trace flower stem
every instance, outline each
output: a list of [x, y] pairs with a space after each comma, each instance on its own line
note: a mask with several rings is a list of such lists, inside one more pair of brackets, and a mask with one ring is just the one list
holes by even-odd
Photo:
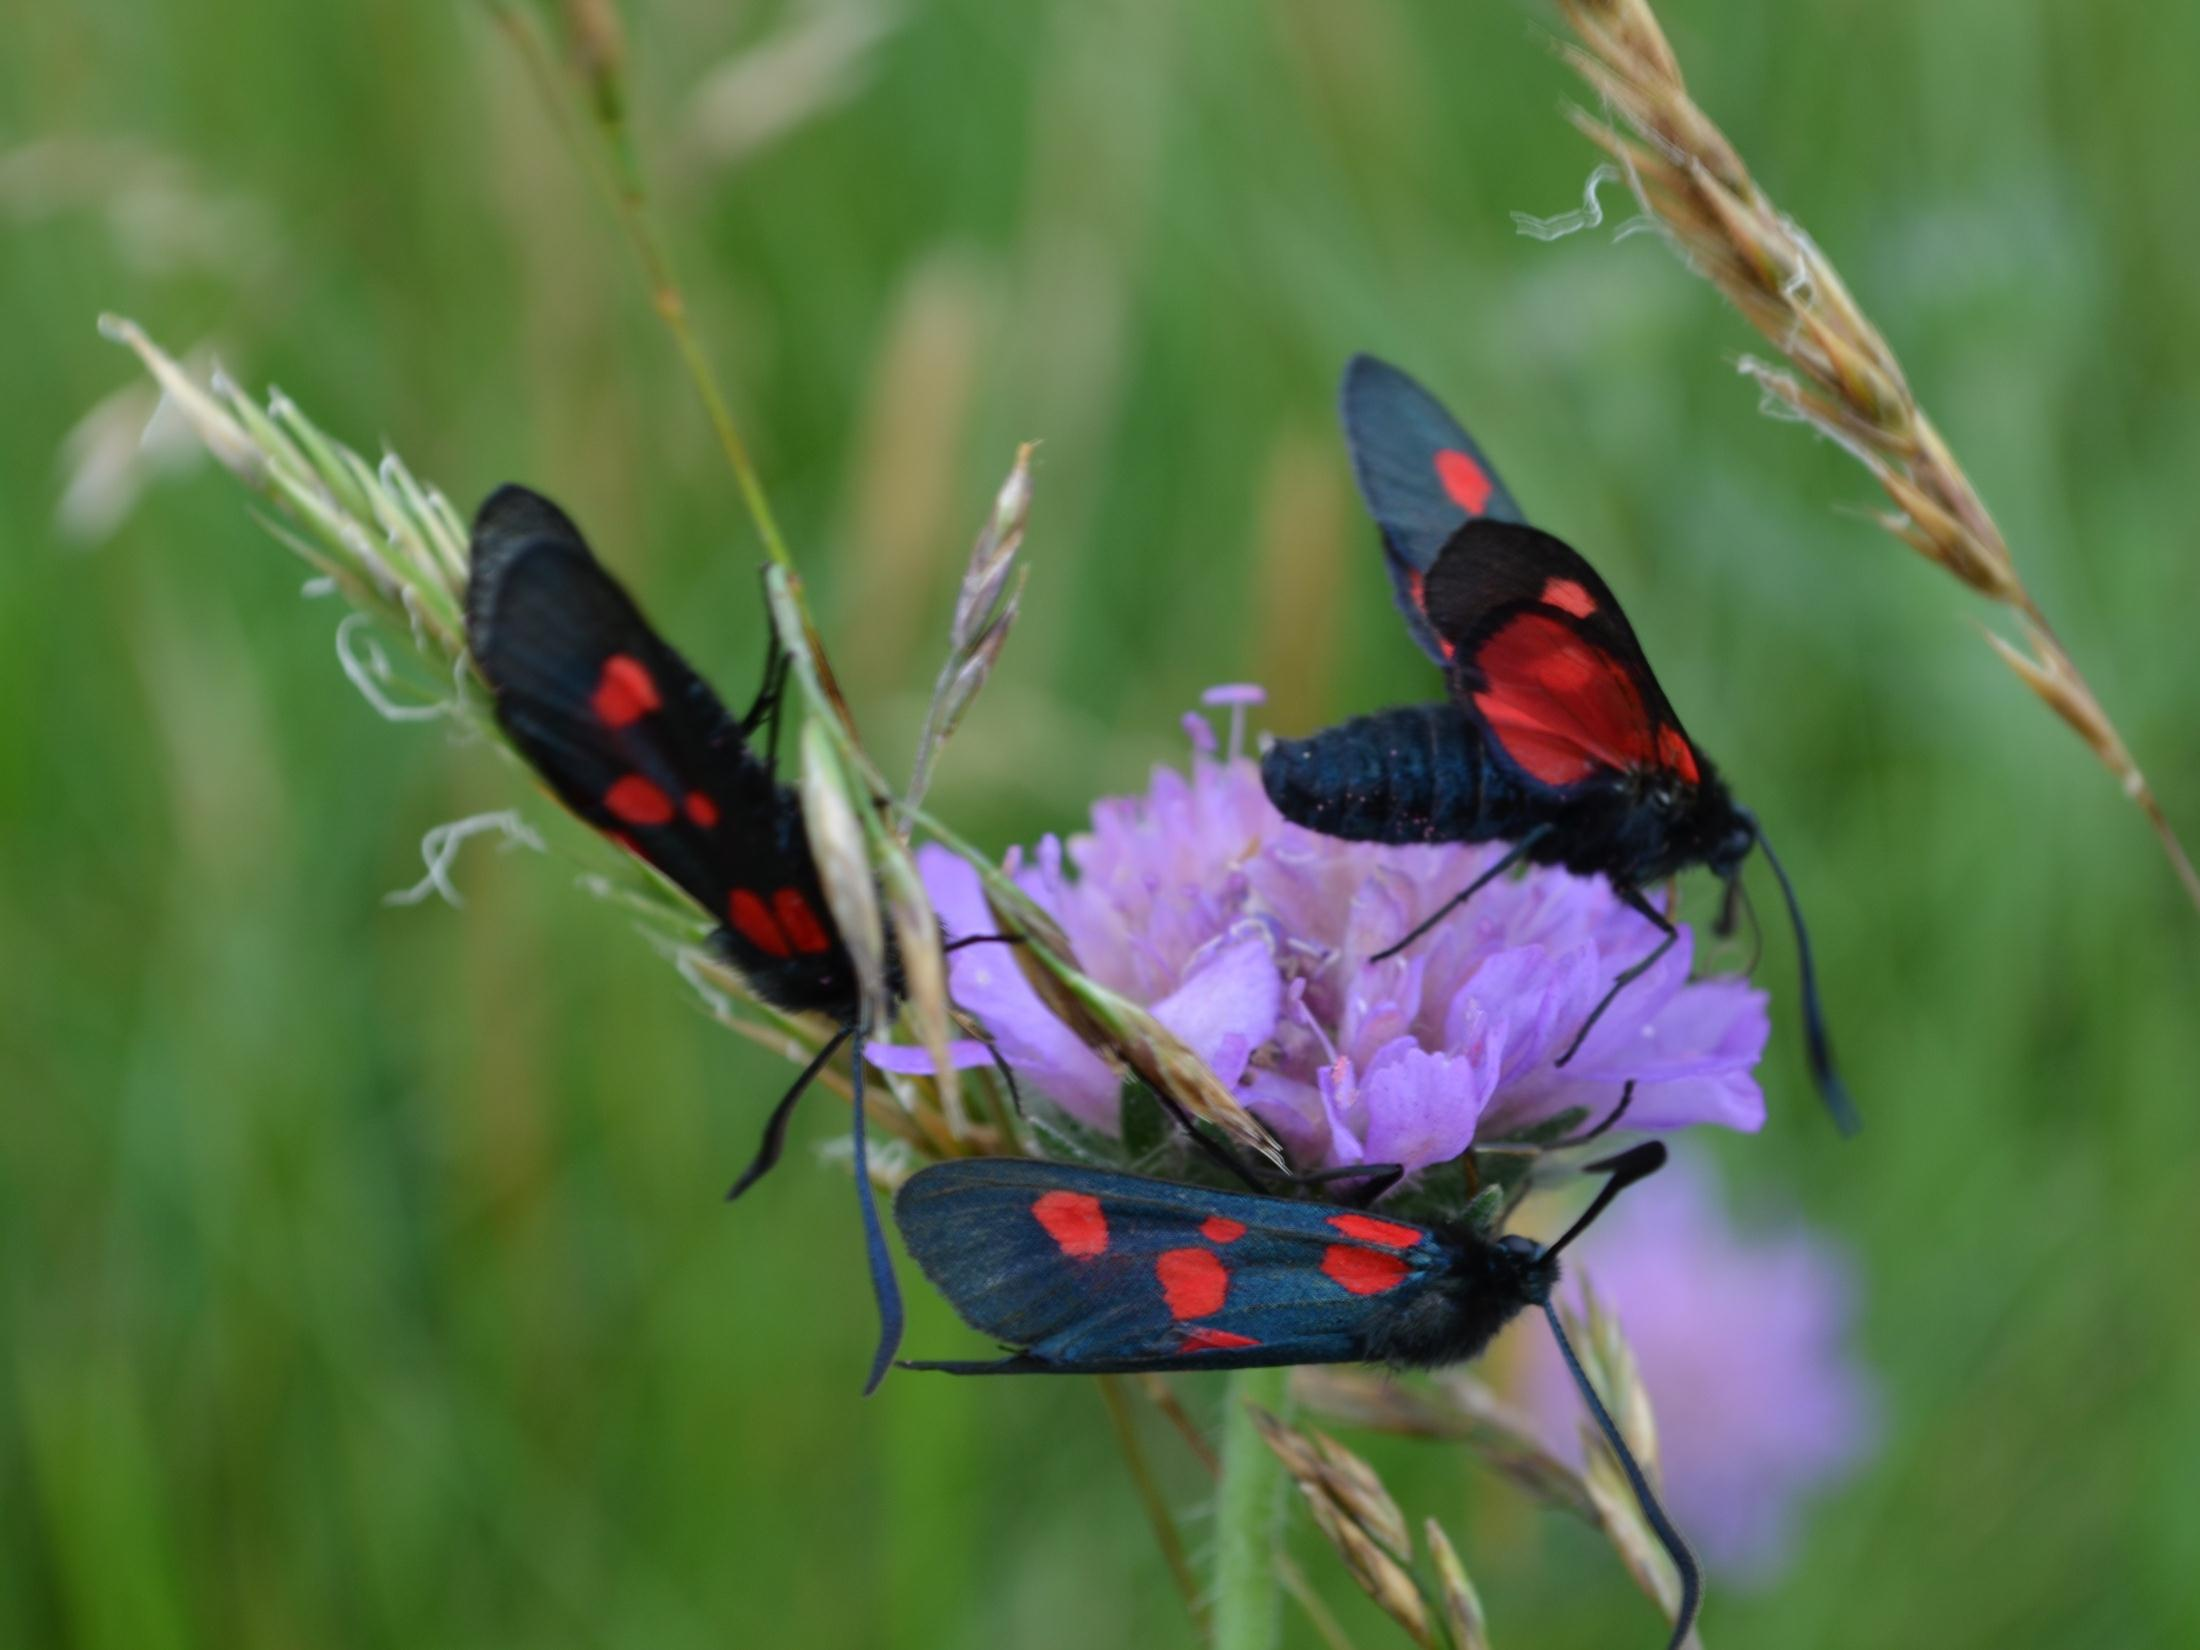
[[1280, 1626], [1275, 1545], [1284, 1469], [1252, 1421], [1253, 1407], [1281, 1414], [1288, 1406], [1288, 1369], [1249, 1369], [1232, 1373], [1226, 1392], [1221, 1445], [1221, 1475], [1216, 1502], [1213, 1600], [1214, 1650], [1274, 1650]]

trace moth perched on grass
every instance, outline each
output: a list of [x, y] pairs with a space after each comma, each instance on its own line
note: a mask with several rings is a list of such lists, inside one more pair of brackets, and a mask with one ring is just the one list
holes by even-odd
[[[865, 1391], [876, 1389], [898, 1346], [904, 1314], [865, 1164], [864, 1042], [868, 1035], [856, 966], [836, 927], [805, 835], [800, 794], [775, 776], [778, 721], [786, 672], [785, 656], [774, 647], [754, 704], [736, 721], [706, 682], [658, 635], [560, 508], [539, 493], [508, 484], [486, 500], [475, 518], [465, 608], [468, 641], [506, 734], [568, 809], [662, 872], [718, 923], [712, 942], [763, 1001], [791, 1013], [820, 1013], [840, 1025], [771, 1112], [757, 1155], [728, 1195], [738, 1198], [779, 1160], [793, 1106], [843, 1043], [852, 1043], [855, 1178], [881, 1332]], [[889, 953], [889, 986], [899, 994], [899, 967]]]

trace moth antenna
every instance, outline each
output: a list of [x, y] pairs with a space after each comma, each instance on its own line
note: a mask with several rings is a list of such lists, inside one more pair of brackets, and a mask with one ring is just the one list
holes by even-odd
[[[1585, 1166], [1584, 1173], [1607, 1172], [1609, 1177], [1582, 1215], [1554, 1242], [1543, 1250], [1545, 1257], [1554, 1257], [1591, 1225], [1620, 1192], [1663, 1167], [1667, 1160], [1667, 1147], [1660, 1141], [1647, 1141], [1613, 1157]], [[1630, 1083], [1627, 1094], [1631, 1099], [1632, 1087]]]
[[877, 1211], [867, 1155], [863, 1059], [864, 1030], [854, 1029], [852, 1046], [853, 1152], [856, 1183], [868, 1264], [880, 1323], [879, 1338], [872, 1365], [863, 1390], [865, 1397], [872, 1395], [894, 1362], [904, 1328], [904, 1309]]
[[728, 1192], [727, 1201], [735, 1201], [775, 1166], [782, 1154], [786, 1132], [794, 1107], [832, 1057], [852, 1033], [853, 1027], [844, 1026], [822, 1046], [776, 1105], [768, 1118], [756, 1156]]
[[[1569, 1372], [1606, 1443], [1612, 1451], [1646, 1519], [1675, 1568], [1682, 1591], [1667, 1650], [1681, 1650], [1688, 1640], [1702, 1599], [1701, 1573], [1691, 1550], [1664, 1511], [1639, 1464], [1593, 1386], [1565, 1332], [1555, 1305], [1547, 1300], [1543, 1304], [1544, 1314]], [[1596, 1213], [1625, 1182], [1617, 1172], [1589, 1213]], [[1588, 1215], [1574, 1229], [1587, 1223]]]
[[1861, 1117], [1835, 1069], [1817, 987], [1813, 956], [1799, 902], [1788, 876], [1761, 829], [1756, 831], [1756, 842], [1773, 871], [1786, 901], [1797, 943], [1807, 1046], [1814, 1082], [1840, 1133], [1852, 1137], [1861, 1127]]
[[1630, 1078], [1625, 1083], [1619, 1100], [1611, 1112], [1587, 1131], [1565, 1142], [1569, 1146], [1582, 1145], [1611, 1131], [1619, 1124], [1630, 1107], [1637, 1085], [1637, 1080]]

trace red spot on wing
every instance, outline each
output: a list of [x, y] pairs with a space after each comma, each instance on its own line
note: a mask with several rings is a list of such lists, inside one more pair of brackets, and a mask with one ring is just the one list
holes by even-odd
[[661, 826], [675, 817], [672, 801], [660, 787], [638, 774], [631, 774], [618, 779], [605, 794], [602, 805], [614, 816], [627, 823], [639, 826]]
[[1530, 611], [1511, 620], [1480, 648], [1475, 660], [1486, 686], [1474, 695], [1474, 704], [1511, 758], [1536, 779], [1555, 786], [1576, 783], [1600, 771], [1664, 766], [1640, 686], [1625, 664], [1559, 619]]
[[1346, 1236], [1396, 1249], [1410, 1248], [1419, 1242], [1424, 1234], [1420, 1229], [1355, 1213], [1330, 1216], [1327, 1222]]
[[646, 858], [632, 838], [622, 832], [615, 830], [607, 830], [605, 834], [616, 845], [639, 858]]
[[1321, 1265], [1322, 1272], [1341, 1287], [1356, 1295], [1379, 1294], [1397, 1286], [1407, 1275], [1409, 1263], [1401, 1256], [1391, 1252], [1344, 1245], [1333, 1245], [1326, 1250]]
[[[1426, 613], [1426, 572], [1417, 568], [1406, 569], [1407, 585], [1416, 608]], [[1437, 634], [1434, 639], [1446, 660], [1453, 658], [1456, 653], [1456, 644], [1446, 637]]]
[[1472, 457], [1456, 450], [1442, 449], [1436, 454], [1434, 464], [1438, 478], [1448, 495], [1471, 516], [1478, 516], [1483, 512], [1493, 488], [1490, 477]]
[[659, 709], [662, 701], [651, 674], [640, 661], [627, 654], [614, 654], [606, 660], [590, 702], [596, 715], [607, 727], [622, 728]]
[[1222, 1261], [1208, 1249], [1181, 1248], [1164, 1251], [1155, 1260], [1155, 1270], [1171, 1316], [1180, 1320], [1210, 1315], [1222, 1309], [1228, 1292], [1228, 1271]]
[[1219, 1245], [1230, 1243], [1244, 1235], [1247, 1229], [1244, 1224], [1220, 1215], [1207, 1217], [1200, 1227], [1201, 1235], [1210, 1241]]
[[824, 952], [832, 947], [830, 937], [802, 893], [790, 886], [776, 891], [772, 898], [773, 911], [796, 950], [806, 953]]
[[791, 954], [792, 948], [786, 935], [762, 900], [752, 891], [737, 888], [729, 897], [729, 921], [732, 929], [754, 946], [772, 956], [784, 958]]
[[1042, 1194], [1032, 1205], [1032, 1214], [1067, 1257], [1088, 1258], [1104, 1253], [1109, 1242], [1106, 1219], [1098, 1199], [1088, 1194], [1054, 1190]]
[[1575, 580], [1555, 576], [1547, 580], [1540, 594], [1540, 599], [1544, 604], [1558, 608], [1578, 618], [1587, 618], [1596, 611], [1596, 601], [1584, 586]]
[[1257, 1346], [1261, 1344], [1257, 1339], [1225, 1330], [1202, 1326], [1195, 1326], [1185, 1332], [1181, 1345], [1184, 1352], [1194, 1352], [1230, 1350]]
[[691, 821], [699, 827], [706, 830], [714, 828], [719, 821], [720, 813], [713, 799], [703, 792], [697, 791], [686, 794], [683, 803], [684, 809]]

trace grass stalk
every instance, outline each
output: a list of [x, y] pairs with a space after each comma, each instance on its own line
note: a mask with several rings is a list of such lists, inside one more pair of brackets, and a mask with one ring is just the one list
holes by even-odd
[[[598, 161], [588, 168], [605, 193], [634, 254], [653, 309], [662, 320], [701, 402], [766, 552], [775, 563], [791, 572], [794, 566], [752, 458], [709, 359], [694, 330], [665, 239], [657, 225], [644, 174], [626, 114], [624, 47], [608, 5], [590, 3], [569, 6], [566, 15], [576, 69], [585, 84], [599, 142]], [[571, 134], [575, 128], [560, 71], [545, 41], [517, 0], [487, 0], [491, 15], [512, 44], [555, 119]]]
[[1221, 1470], [1216, 1499], [1213, 1583], [1213, 1643], [1216, 1650], [1274, 1650], [1280, 1630], [1277, 1548], [1282, 1492], [1288, 1474], [1265, 1440], [1256, 1419], [1257, 1412], [1285, 1413], [1289, 1397], [1288, 1369], [1247, 1369], [1228, 1376], [1222, 1428]]
[[2200, 909], [2200, 878], [2143, 773], [2024, 581], [1984, 502], [1912, 391], [1899, 361], [1810, 236], [1760, 189], [1729, 140], [1693, 100], [1648, 0], [1559, 0], [1580, 44], [1561, 47], [1565, 58], [1599, 96], [1608, 118], [1572, 110], [1573, 123], [1619, 166], [1640, 204], [1686, 266], [1712, 283], [1784, 357], [1785, 369], [1744, 357], [1740, 369], [1758, 384], [1771, 407], [1826, 434], [1868, 469], [1896, 507], [1877, 518], [1883, 528], [2014, 617], [2019, 641], [1988, 632], [1987, 641], [2026, 685], [2085, 742], [2145, 816], [2189, 898]]

